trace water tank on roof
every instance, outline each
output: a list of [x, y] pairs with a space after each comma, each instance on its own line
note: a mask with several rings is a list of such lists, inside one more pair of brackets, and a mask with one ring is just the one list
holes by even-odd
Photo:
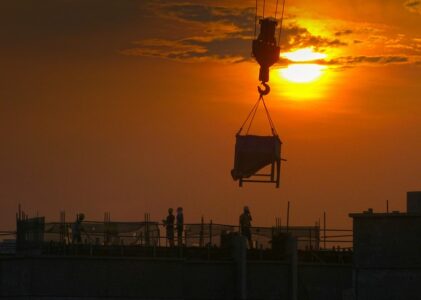
[[412, 213], [421, 214], [421, 191], [414, 191], [410, 192], [407, 192], [407, 213]]

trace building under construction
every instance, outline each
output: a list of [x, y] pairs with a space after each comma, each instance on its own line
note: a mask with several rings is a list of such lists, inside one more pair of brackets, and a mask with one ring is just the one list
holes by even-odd
[[389, 212], [375, 213], [370, 209], [364, 212], [350, 214], [353, 220], [353, 230], [328, 229], [323, 226], [281, 226], [279, 219], [273, 227], [251, 227], [253, 248], [247, 245], [246, 240], [239, 232], [238, 226], [217, 224], [202, 221], [196, 224], [184, 224], [183, 237], [170, 246], [162, 223], [151, 221], [147, 214], [142, 222], [112, 222], [108, 213], [102, 222], [82, 221], [83, 229], [80, 243], [72, 240], [72, 223], [67, 223], [62, 212], [60, 222], [46, 222], [44, 218], [28, 218], [22, 211], [17, 214], [17, 230], [8, 234], [15, 235], [0, 246], [0, 297], [8, 299], [295, 299], [421, 299], [418, 284], [421, 280], [421, 192], [408, 192], [407, 213]]

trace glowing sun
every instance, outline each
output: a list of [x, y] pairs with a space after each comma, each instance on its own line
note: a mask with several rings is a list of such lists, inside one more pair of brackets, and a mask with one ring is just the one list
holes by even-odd
[[306, 83], [314, 81], [318, 79], [323, 73], [325, 66], [315, 63], [316, 60], [324, 59], [328, 56], [323, 53], [315, 52], [313, 48], [304, 48], [291, 52], [282, 54], [281, 56], [288, 59], [293, 62], [297, 62], [297, 63], [289, 65], [285, 68], [280, 69], [281, 76], [291, 82], [298, 83]]
[[323, 53], [315, 52], [313, 48], [309, 47], [311, 48], [306, 48], [297, 50], [295, 51], [282, 54], [281, 56], [286, 58], [294, 62], [306, 62], [318, 60], [323, 59], [327, 57], [327, 55]]
[[286, 68], [280, 69], [280, 74], [281, 72], [282, 77], [292, 82], [299, 83], [305, 83], [313, 81], [319, 78], [322, 74], [325, 67], [317, 64], [291, 64]]

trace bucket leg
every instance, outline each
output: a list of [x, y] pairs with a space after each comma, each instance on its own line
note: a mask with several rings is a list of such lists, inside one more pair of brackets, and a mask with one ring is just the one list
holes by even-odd
[[272, 162], [271, 167], [271, 180], [273, 183], [274, 179], [274, 176], [275, 162]]
[[279, 188], [280, 182], [280, 166], [281, 162], [282, 161], [278, 160], [276, 162], [277, 171], [276, 180], [276, 188]]

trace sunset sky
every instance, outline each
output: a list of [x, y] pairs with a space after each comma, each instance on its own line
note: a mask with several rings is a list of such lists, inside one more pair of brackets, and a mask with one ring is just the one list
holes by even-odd
[[[162, 220], [168, 207], [184, 206], [186, 222], [199, 222], [201, 216], [216, 223], [236, 224], [244, 204], [250, 206], [255, 225], [268, 226], [274, 224], [275, 216], [285, 218], [287, 201], [291, 201], [291, 221], [293, 225], [312, 225], [327, 211], [329, 227], [351, 227], [348, 213], [365, 210], [384, 211], [388, 199], [392, 210], [406, 210], [406, 191], [421, 189], [421, 0], [318, 0], [287, 0], [281, 43], [281, 60], [271, 70], [271, 93], [265, 98], [283, 143], [283, 157], [288, 160], [282, 166], [281, 186], [248, 184], [241, 188], [231, 179], [236, 132], [257, 99], [258, 66], [251, 57], [251, 43], [254, 31], [254, 1], [220, 0], [208, 1], [142, 0], [5, 0], [0, 2], [0, 230], [13, 229], [18, 202], [29, 215], [45, 215], [48, 220], [58, 220], [60, 210], [66, 210], [68, 220], [73, 220], [76, 212], [84, 212], [89, 220], [102, 220], [105, 211], [111, 211], [111, 220], [141, 220], [145, 212], [151, 212], [151, 220]], [[254, 133], [269, 133], [266, 120], [257, 117]], [[266, 0], [266, 17], [274, 14], [276, 0]], [[263, 2], [259, 0], [259, 16]]]

